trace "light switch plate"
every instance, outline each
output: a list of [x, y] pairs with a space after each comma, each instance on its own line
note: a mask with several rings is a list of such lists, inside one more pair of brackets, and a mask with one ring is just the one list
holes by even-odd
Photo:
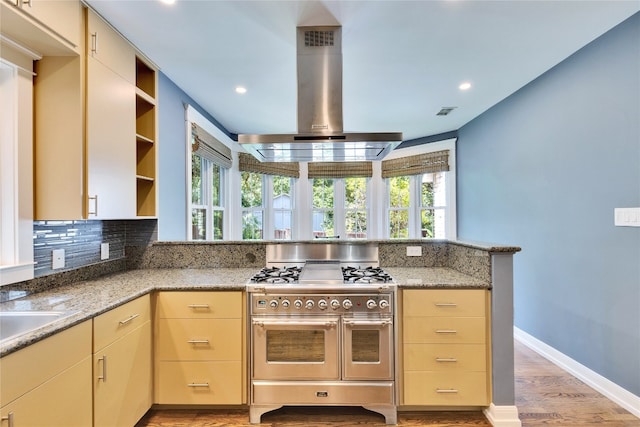
[[101, 252], [100, 259], [103, 260], [109, 259], [109, 243], [102, 243], [100, 249], [101, 247]]
[[422, 246], [408, 246], [406, 249], [406, 255], [409, 256], [422, 256]]
[[64, 268], [65, 266], [65, 250], [63, 249], [54, 249], [56, 250], [52, 250], [52, 269], [57, 269]]
[[614, 208], [614, 226], [621, 226], [640, 227], [640, 207], [635, 208]]

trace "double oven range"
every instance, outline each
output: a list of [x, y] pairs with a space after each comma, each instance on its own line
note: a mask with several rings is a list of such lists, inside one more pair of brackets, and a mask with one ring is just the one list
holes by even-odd
[[376, 244], [309, 244], [267, 245], [267, 267], [255, 275], [247, 286], [250, 322], [250, 423], [260, 423], [261, 414], [287, 405], [310, 406], [361, 406], [384, 415], [387, 424], [396, 424], [396, 311], [396, 286], [391, 277], [378, 267], [378, 253]]

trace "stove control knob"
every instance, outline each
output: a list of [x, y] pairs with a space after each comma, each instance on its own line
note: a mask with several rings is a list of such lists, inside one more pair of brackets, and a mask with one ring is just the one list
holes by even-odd
[[326, 300], [321, 300], [318, 302], [318, 306], [321, 310], [325, 310], [327, 308], [328, 304]]
[[306, 309], [311, 310], [314, 306], [315, 304], [313, 300], [307, 300], [305, 305]]
[[290, 301], [288, 299], [284, 299], [281, 303], [282, 307], [284, 308], [288, 308], [290, 305]]
[[294, 302], [294, 307], [297, 309], [301, 309], [303, 305], [302, 301], [300, 299], [296, 299]]
[[380, 309], [384, 309], [383, 310], [389, 307], [389, 302], [386, 300], [381, 300], [379, 303], [379, 304]]
[[377, 307], [377, 305], [378, 305], [376, 301], [372, 299], [369, 299], [366, 304], [367, 308], [371, 310]]
[[336, 299], [333, 299], [330, 303], [330, 305], [333, 310], [337, 310], [341, 306], [340, 302]]
[[353, 306], [352, 302], [348, 299], [345, 299], [342, 304], [344, 309], [348, 310]]
[[278, 306], [278, 301], [276, 300], [272, 300], [269, 302], [269, 306], [274, 309], [276, 309]]

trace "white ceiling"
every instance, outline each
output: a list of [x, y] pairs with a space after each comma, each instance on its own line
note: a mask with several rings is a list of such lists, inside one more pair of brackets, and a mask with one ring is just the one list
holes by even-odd
[[[296, 25], [343, 25], [343, 90], [345, 131], [402, 131], [405, 141], [457, 129], [557, 64], [640, 9], [639, 0], [471, 1], [458, 0], [426, 1], [217, 1], [177, 0], [171, 7], [156, 0], [85, 0], [161, 68], [164, 73], [232, 133], [284, 133], [296, 131]], [[457, 107], [448, 117], [435, 116], [442, 107]], [[464, 93], [457, 87], [462, 81], [470, 81], [474, 87]], [[247, 94], [237, 95], [234, 88], [240, 85], [247, 88]]]

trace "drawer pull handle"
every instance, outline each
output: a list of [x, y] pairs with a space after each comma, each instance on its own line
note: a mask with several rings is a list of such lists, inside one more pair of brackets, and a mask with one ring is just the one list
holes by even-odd
[[207, 309], [209, 308], [209, 304], [189, 304], [188, 307], [194, 309]]
[[439, 329], [435, 331], [435, 332], [439, 334], [456, 334], [457, 332], [457, 330], [449, 329]]
[[140, 316], [140, 314], [135, 314], [123, 320], [119, 321], [120, 326], [121, 325], [124, 325], [130, 322], [136, 318]]
[[457, 304], [455, 303], [435, 303], [435, 306], [438, 307], [457, 307]]
[[438, 362], [457, 362], [457, 359], [455, 358], [444, 358], [436, 357], [435, 361], [436, 360]]
[[102, 375], [98, 376], [98, 379], [104, 381], [102, 382], [106, 382], [107, 378], [107, 359], [106, 355], [103, 355], [102, 357], [98, 359], [98, 361], [102, 361]]
[[8, 427], [14, 427], [14, 413], [12, 412], [10, 412], [6, 415], [8, 416], [2, 416], [4, 417], [0, 418], [0, 421], [8, 421]]
[[189, 387], [209, 387], [209, 384], [207, 383], [190, 383], [186, 385]]
[[449, 394], [453, 394], [458, 393], [458, 390], [456, 389], [436, 389], [437, 394], [438, 393]]
[[93, 213], [89, 207], [88, 206], [88, 210], [87, 214], [90, 215], [98, 215], [98, 195], [94, 195], [96, 196], [89, 196], [88, 199], [89, 201], [94, 200], [94, 208]]
[[198, 340], [192, 339], [194, 340], [188, 340], [187, 342], [191, 344], [209, 344], [209, 340], [207, 339], [202, 340]]

